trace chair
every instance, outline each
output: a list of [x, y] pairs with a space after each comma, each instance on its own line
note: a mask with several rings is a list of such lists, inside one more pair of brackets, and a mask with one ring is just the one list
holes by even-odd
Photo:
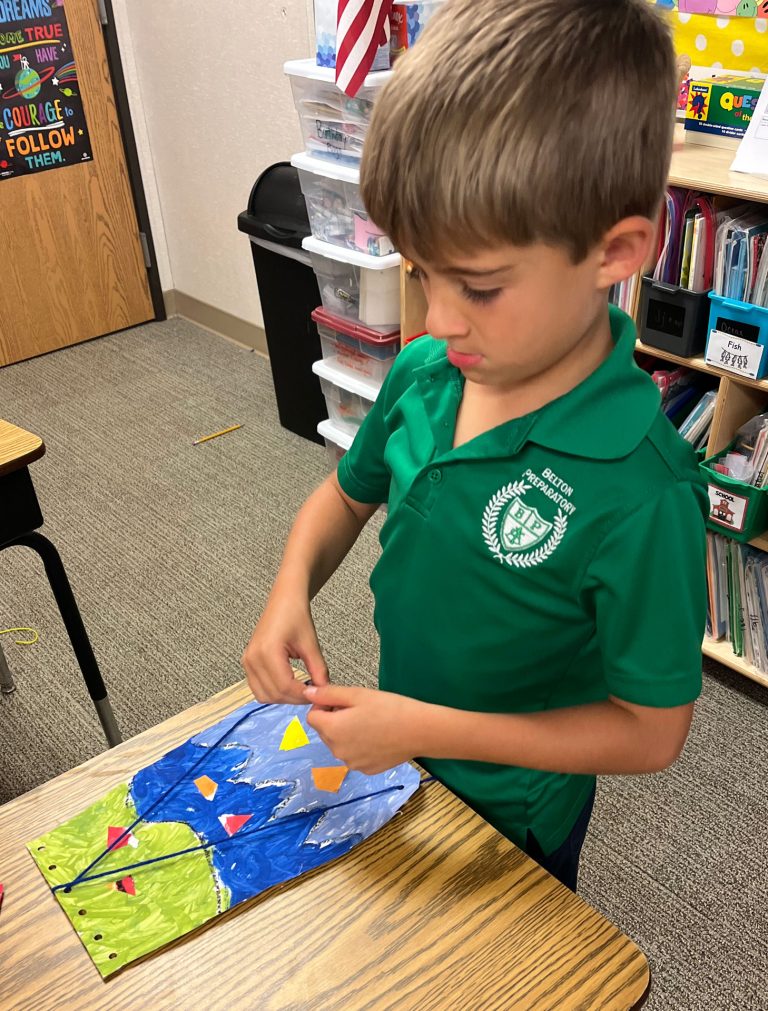
[[[21, 545], [34, 550], [42, 558], [46, 574], [89, 693], [94, 704], [109, 746], [114, 746], [122, 740], [100, 671], [58, 551], [48, 539], [37, 531], [44, 521], [27, 465], [45, 455], [45, 445], [39, 437], [0, 419], [0, 550]], [[5, 692], [14, 690], [13, 679], [0, 651], [0, 687]]]

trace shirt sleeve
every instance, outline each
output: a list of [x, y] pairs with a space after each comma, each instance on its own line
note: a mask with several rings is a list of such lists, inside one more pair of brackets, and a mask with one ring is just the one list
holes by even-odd
[[390, 477], [384, 458], [384, 454], [388, 436], [385, 414], [385, 399], [387, 394], [388, 376], [373, 406], [364, 419], [350, 448], [338, 463], [337, 477], [342, 490], [351, 498], [361, 503], [378, 504], [388, 500]]
[[385, 459], [386, 446], [391, 433], [390, 423], [393, 405], [414, 381], [413, 369], [419, 367], [430, 354], [434, 342], [425, 338], [419, 338], [406, 346], [397, 356], [371, 409], [363, 421], [350, 449], [342, 458], [337, 469], [337, 477], [342, 490], [351, 498], [361, 503], [378, 504], [388, 501], [391, 475]]
[[693, 702], [701, 693], [701, 647], [706, 617], [706, 490], [694, 482], [677, 482], [648, 504], [622, 518], [605, 536], [587, 570], [584, 586], [594, 609], [598, 639], [608, 694], [634, 704], [668, 708]]

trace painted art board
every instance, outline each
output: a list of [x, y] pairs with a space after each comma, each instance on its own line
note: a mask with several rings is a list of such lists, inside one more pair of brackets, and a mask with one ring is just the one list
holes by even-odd
[[341, 857], [388, 822], [420, 785], [418, 770], [406, 764], [371, 777], [350, 770], [337, 761], [306, 721], [307, 706], [264, 705], [255, 702], [245, 705], [143, 769], [58, 828], [30, 842], [27, 848], [102, 976], [106, 978], [132, 962], [159, 949], [271, 887]]

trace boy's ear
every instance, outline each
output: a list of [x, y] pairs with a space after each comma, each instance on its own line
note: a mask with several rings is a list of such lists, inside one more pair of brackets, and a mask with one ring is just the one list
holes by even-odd
[[598, 264], [597, 287], [601, 289], [608, 289], [613, 285], [627, 279], [648, 265], [655, 234], [655, 225], [648, 219], [641, 216], [634, 216], [623, 219], [607, 232], [603, 238], [599, 251]]

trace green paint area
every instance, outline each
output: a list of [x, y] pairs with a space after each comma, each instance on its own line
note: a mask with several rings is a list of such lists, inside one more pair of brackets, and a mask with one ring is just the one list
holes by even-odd
[[[54, 893], [103, 977], [109, 976], [126, 964], [163, 946], [228, 908], [230, 891], [216, 881], [207, 850], [189, 853], [147, 866], [117, 873], [120, 868], [199, 845], [201, 841], [189, 826], [177, 822], [141, 823], [133, 830], [138, 846], [124, 845], [110, 852], [88, 873], [117, 872], [113, 875], [77, 884], [68, 894], [62, 889]], [[138, 818], [126, 784], [121, 784], [67, 823], [29, 843], [27, 847], [51, 888], [71, 881], [108, 847], [105, 825], [127, 828]], [[115, 883], [132, 876], [135, 894], [115, 889]], [[123, 929], [128, 921], [131, 930]]]

